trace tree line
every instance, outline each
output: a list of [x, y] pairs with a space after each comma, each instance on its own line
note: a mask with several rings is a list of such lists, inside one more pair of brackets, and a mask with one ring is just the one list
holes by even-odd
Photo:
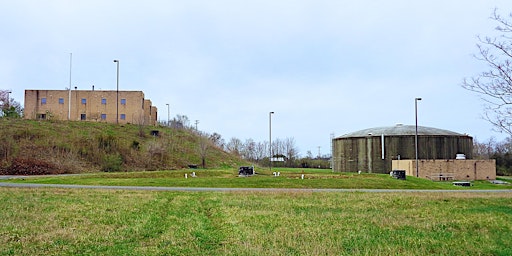
[[485, 141], [478, 141], [475, 139], [473, 144], [473, 157], [476, 159], [496, 159], [496, 169], [497, 175], [506, 176], [512, 176], [512, 138], [508, 137], [502, 141], [498, 141], [493, 137]]
[[[269, 141], [256, 141], [251, 138], [243, 140], [233, 137], [226, 141], [221, 134], [214, 132], [210, 134], [202, 131], [199, 131], [195, 125], [190, 123], [190, 119], [185, 115], [179, 114], [167, 122], [161, 122], [161, 126], [169, 126], [174, 129], [187, 129], [197, 133], [201, 138], [198, 144], [198, 149], [202, 159], [205, 159], [208, 153], [209, 146], [214, 146], [229, 153], [237, 156], [246, 161], [262, 166], [269, 166], [270, 162], [270, 148]], [[292, 136], [283, 139], [277, 138], [272, 141], [272, 158], [285, 161], [274, 161], [272, 165], [278, 167], [292, 167], [315, 168], [330, 168], [330, 155], [314, 156], [309, 150], [305, 157], [301, 157], [295, 140]], [[206, 143], [207, 139], [210, 143]]]

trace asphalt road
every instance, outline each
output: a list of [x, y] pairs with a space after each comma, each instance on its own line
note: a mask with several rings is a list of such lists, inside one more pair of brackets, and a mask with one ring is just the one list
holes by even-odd
[[77, 185], [55, 184], [44, 184], [22, 183], [10, 183], [0, 182], [0, 187], [29, 188], [58, 188], [81, 189], [96, 189], [119, 190], [131, 190], [154, 191], [176, 191], [199, 192], [240, 192], [244, 191], [255, 192], [360, 192], [383, 193], [388, 193], [419, 192], [423, 193], [427, 192], [432, 193], [458, 192], [463, 193], [512, 193], [512, 189], [502, 190], [429, 190], [407, 189], [305, 189], [283, 188], [217, 188], [195, 187], [159, 187], [137, 186], [113, 186], [91, 185]]

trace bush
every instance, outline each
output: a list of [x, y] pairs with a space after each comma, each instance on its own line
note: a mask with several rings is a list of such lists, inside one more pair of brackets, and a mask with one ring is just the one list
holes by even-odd
[[65, 173], [59, 168], [54, 164], [38, 159], [33, 159], [17, 158], [12, 161], [10, 165], [1, 169], [0, 170], [0, 174], [5, 175], [35, 175], [56, 174], [60, 174]]
[[122, 157], [118, 154], [112, 154], [110, 155], [105, 155], [103, 159], [103, 163], [102, 166], [101, 171], [106, 172], [117, 172], [122, 170], [122, 166], [123, 162]]

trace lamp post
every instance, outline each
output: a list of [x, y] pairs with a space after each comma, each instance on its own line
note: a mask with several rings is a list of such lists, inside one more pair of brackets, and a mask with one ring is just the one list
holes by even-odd
[[7, 92], [7, 106], [9, 112], [10, 104], [10, 94], [13, 92], [10, 90], [8, 91]]
[[169, 104], [165, 104], [167, 105], [168, 113], [167, 125], [169, 128], [170, 124], [170, 105]]
[[415, 98], [415, 158], [416, 172], [416, 176], [419, 177], [419, 173], [418, 156], [418, 121], [417, 106], [417, 102], [423, 99], [421, 98]]
[[119, 122], [119, 60], [116, 59], [112, 61], [117, 64], [117, 71], [116, 88], [116, 124], [120, 123]]
[[269, 112], [269, 153], [270, 153], [269, 157], [269, 161], [270, 173], [272, 170], [272, 136], [272, 132], [271, 117], [274, 112]]

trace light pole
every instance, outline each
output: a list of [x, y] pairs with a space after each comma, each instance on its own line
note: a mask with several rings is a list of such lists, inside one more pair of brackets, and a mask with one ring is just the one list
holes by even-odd
[[116, 83], [117, 87], [116, 92], [116, 124], [120, 123], [119, 122], [119, 60], [116, 59], [112, 61], [117, 64], [117, 76]]
[[269, 161], [270, 173], [272, 170], [272, 136], [272, 132], [271, 117], [274, 112], [269, 112], [269, 153], [270, 153], [269, 157]]
[[418, 156], [418, 121], [417, 106], [417, 102], [423, 99], [421, 98], [415, 98], [415, 158], [416, 172], [416, 176], [419, 177], [419, 173]]
[[170, 124], [170, 105], [168, 104], [166, 104], [168, 109], [168, 114], [167, 125], [169, 128]]
[[13, 92], [10, 90], [8, 91], [7, 92], [7, 107], [9, 111], [10, 105], [10, 94]]

